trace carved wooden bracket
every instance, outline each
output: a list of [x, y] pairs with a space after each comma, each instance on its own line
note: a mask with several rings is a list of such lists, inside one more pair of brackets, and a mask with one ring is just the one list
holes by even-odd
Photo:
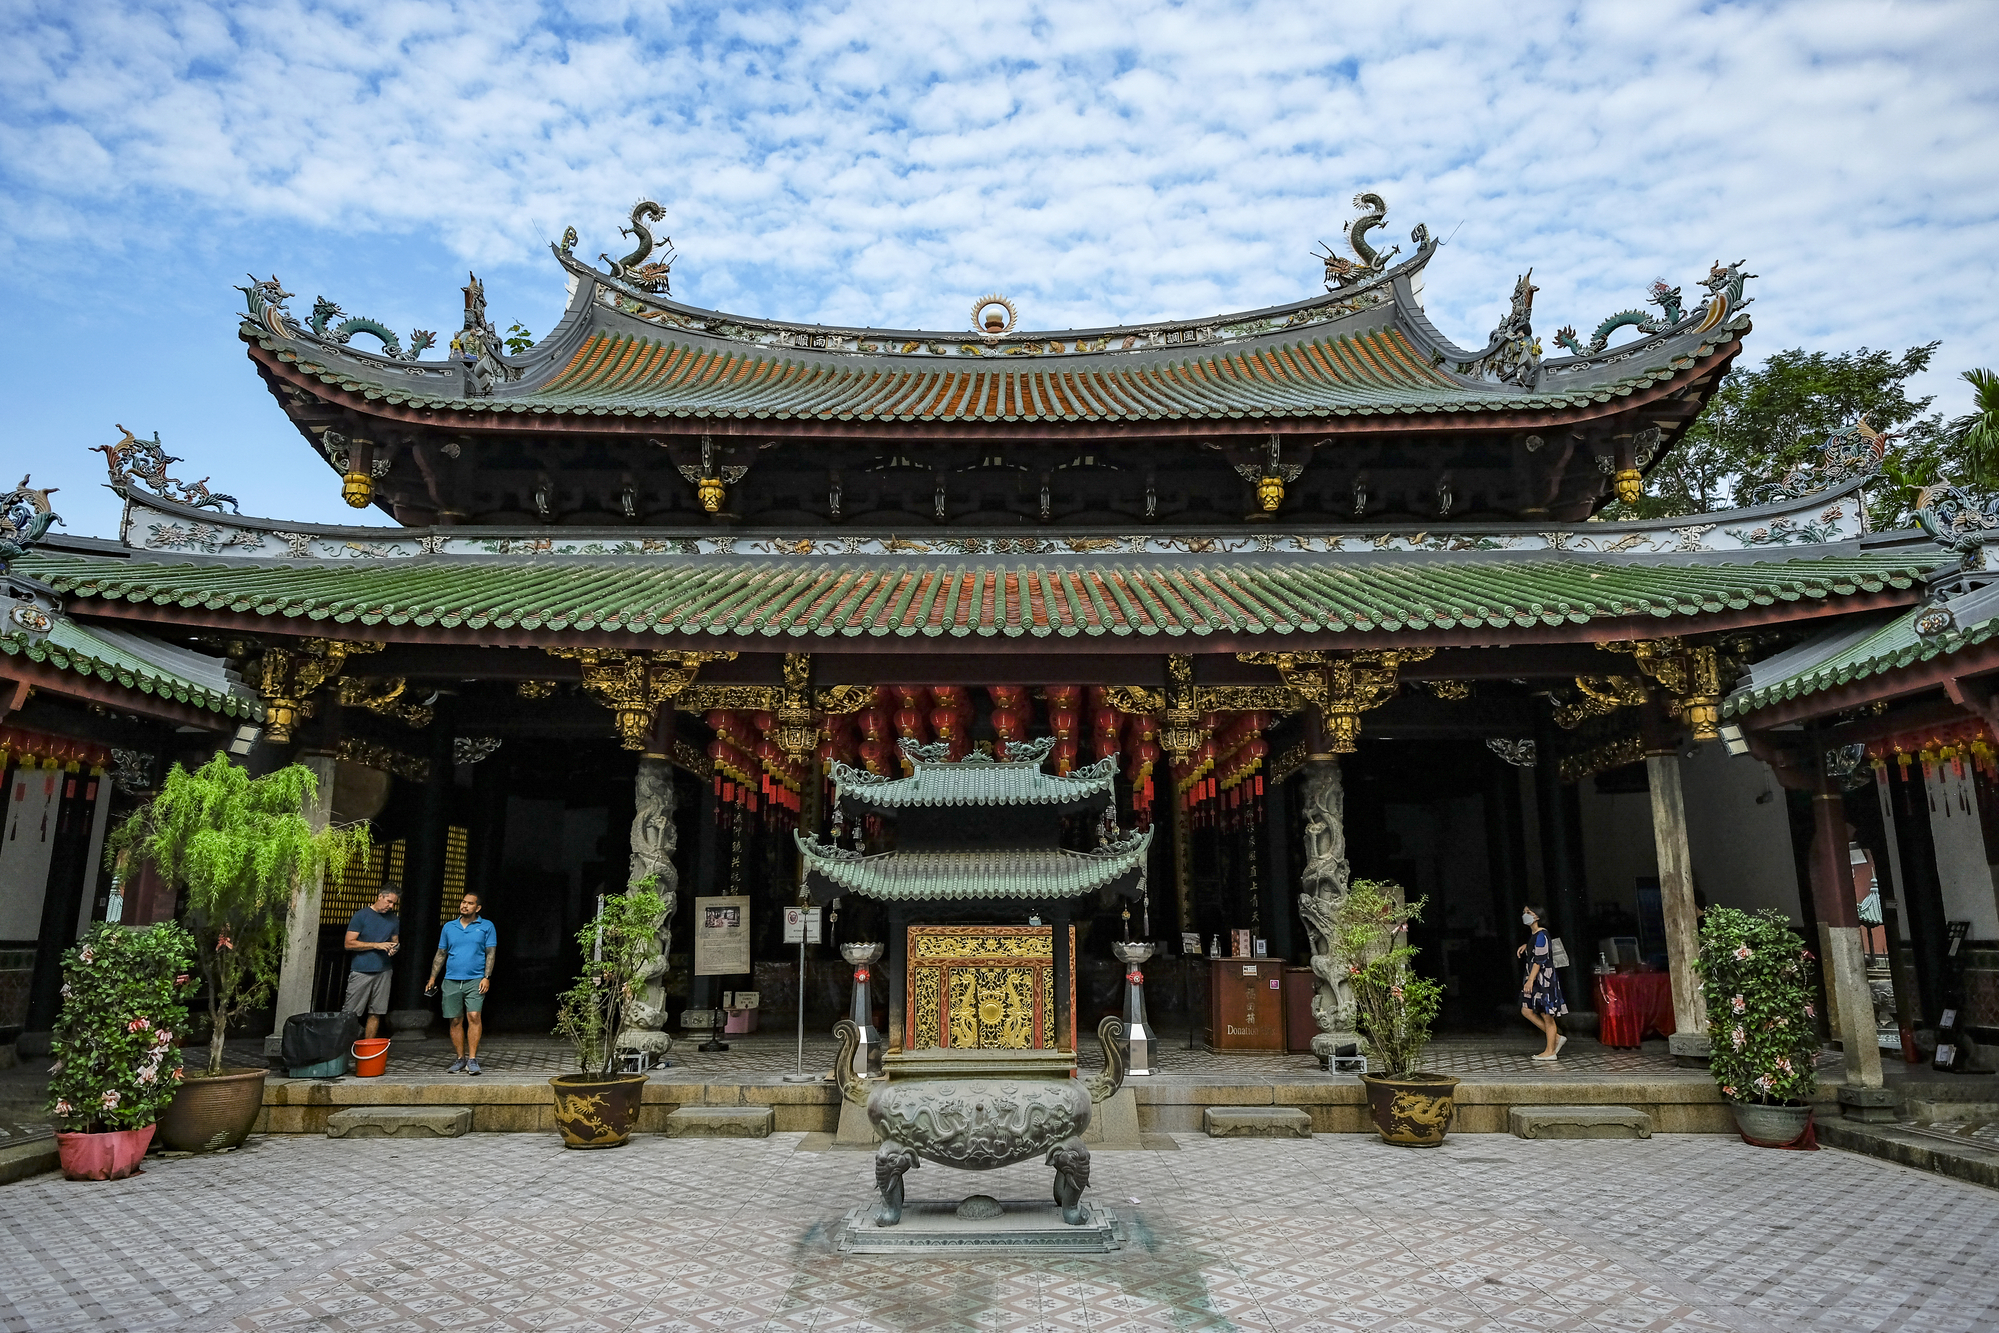
[[294, 649], [266, 648], [254, 671], [257, 687], [266, 704], [265, 736], [271, 743], [288, 744], [299, 719], [313, 717], [317, 706], [313, 697], [322, 686], [338, 677], [348, 657], [382, 651], [383, 644], [329, 639], [304, 639]]
[[734, 659], [736, 653], [711, 651], [646, 653], [607, 648], [556, 648], [545, 649], [552, 656], [576, 660], [581, 664], [583, 689], [595, 700], [614, 711], [623, 748], [643, 752], [654, 729], [655, 715], [662, 708], [669, 709], [691, 686], [703, 662]]

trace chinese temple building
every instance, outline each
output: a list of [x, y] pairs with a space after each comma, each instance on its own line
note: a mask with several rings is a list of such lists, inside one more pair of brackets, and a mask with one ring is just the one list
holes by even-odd
[[[1717, 264], [1690, 305], [1668, 284], [1584, 337], [1537, 334], [1529, 278], [1482, 342], [1455, 343], [1424, 314], [1424, 273], [1439, 243], [1417, 226], [1406, 254], [1373, 246], [1387, 209], [1370, 194], [1312, 297], [1256, 311], [1092, 329], [1027, 331], [1012, 301], [985, 296], [962, 331], [840, 328], [726, 314], [676, 302], [656, 204], [634, 210], [625, 258], [586, 263], [572, 228], [553, 250], [570, 292], [559, 326], [522, 352], [507, 351], [473, 277], [445, 356], [320, 297], [303, 316], [275, 278], [248, 284], [239, 332], [256, 374], [346, 500], [397, 525], [337, 527], [242, 516], [133, 431], [102, 448], [126, 512], [116, 542], [41, 532], [8, 560], [13, 606], [0, 646], [10, 724], [107, 746], [143, 732], [150, 765], [125, 785], [142, 792], [168, 760], [237, 739], [253, 766], [306, 757], [326, 772], [330, 817], [373, 817], [381, 856], [295, 911], [279, 1016], [323, 1003], [339, 980], [338, 926], [384, 875], [401, 878], [418, 921], [448, 913], [461, 884], [481, 888], [502, 941], [489, 1025], [545, 1030], [580, 922], [641, 852], [670, 863], [667, 886], [750, 897], [755, 977], [767, 1008], [802, 986], [830, 1023], [845, 972], [831, 945], [881, 936], [884, 908], [857, 883], [803, 978], [777, 920], [807, 877], [823, 899], [860, 871], [822, 858], [836, 764], [887, 785], [924, 767], [904, 743], [964, 758], [1047, 736], [1046, 782], [1118, 760], [1099, 785], [1120, 826], [1143, 829], [1141, 925], [1173, 952], [1243, 930], [1298, 966], [1324, 950], [1298, 897], [1343, 887], [1347, 874], [1394, 878], [1431, 902], [1415, 942], [1448, 988], [1447, 1024], [1482, 1027], [1513, 1011], [1518, 910], [1536, 902], [1568, 942], [1579, 1009], [1603, 940], [1670, 967], [1679, 1031], [1703, 1030], [1689, 959], [1698, 905], [1772, 906], [1836, 945], [1836, 1037], [1873, 1050], [1864, 956], [1893, 955], [1903, 1024], [1931, 1023], [1957, 977], [1941, 959], [1942, 922], [1970, 919], [1973, 945], [1999, 944], [1983, 841], [1931, 835], [1918, 783], [1952, 783], [1969, 810], [1991, 810], [1991, 627], [1975, 534], [1999, 524], [1968, 497], [1929, 531], [1867, 532], [1860, 501], [1886, 443], [1861, 423], [1749, 509], [1662, 521], [1601, 521], [1677, 445], [1750, 334], [1743, 267]], [[1075, 900], [1077, 1021], [1117, 1011], [1124, 902], [1112, 890]], [[107, 897], [64, 887], [60, 911], [32, 865], [0, 859], [9, 947], [42, 948]], [[1866, 948], [1845, 852], [1851, 840], [1893, 861], [1896, 947]], [[9, 827], [51, 754], [16, 748], [9, 769]], [[714, 979], [669, 975], [673, 1008], [712, 1006]], [[399, 956], [397, 1004], [414, 1003], [427, 951]], [[64, 884], [103, 881], [82, 852]], [[1086, 811], [1060, 845], [1087, 852]]]

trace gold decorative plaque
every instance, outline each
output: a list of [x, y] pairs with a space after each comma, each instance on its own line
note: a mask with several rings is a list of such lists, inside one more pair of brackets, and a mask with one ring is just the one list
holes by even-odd
[[[908, 928], [906, 1049], [1046, 1049], [1058, 1046], [1054, 1005], [1053, 934], [1049, 926], [912, 926]], [[1070, 926], [1071, 968], [1068, 991], [1069, 1031], [1065, 1049], [1074, 1050], [1074, 926]]]

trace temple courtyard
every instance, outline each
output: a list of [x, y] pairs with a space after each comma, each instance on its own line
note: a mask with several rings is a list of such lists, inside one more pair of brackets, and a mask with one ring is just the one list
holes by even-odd
[[[160, 1161], [128, 1181], [81, 1185], [47, 1175], [0, 1189], [0, 1230], [11, 1262], [0, 1278], [0, 1329], [210, 1329], [736, 1331], [1269, 1329], [1298, 1330], [1981, 1330], [1999, 1325], [1999, 1211], [1989, 1190], [1839, 1151], [1770, 1152], [1722, 1135], [1660, 1135], [1646, 1141], [1527, 1141], [1500, 1134], [1454, 1135], [1437, 1151], [1395, 1149], [1362, 1134], [1318, 1135], [1308, 1141], [1223, 1140], [1178, 1133], [1155, 1149], [1097, 1154], [1090, 1196], [1123, 1219], [1126, 1247], [1103, 1257], [856, 1257], [837, 1254], [831, 1237], [844, 1211], [872, 1197], [871, 1157], [862, 1150], [808, 1150], [808, 1135], [784, 1132], [761, 1140], [689, 1140], [642, 1134], [615, 1152], [566, 1152], [551, 1135], [475, 1134], [452, 1140], [333, 1140], [313, 1135], [258, 1135], [236, 1153]], [[1048, 1171], [1032, 1163], [977, 1178], [928, 1166], [909, 1176], [911, 1200], [987, 1191], [1001, 1198], [1045, 1199]]]

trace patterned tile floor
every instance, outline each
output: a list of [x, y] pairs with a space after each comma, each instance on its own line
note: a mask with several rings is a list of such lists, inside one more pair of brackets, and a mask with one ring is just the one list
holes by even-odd
[[[1424, 1067], [1450, 1073], [1545, 1078], [1556, 1075], [1707, 1079], [1706, 1071], [1679, 1069], [1661, 1039], [1634, 1050], [1608, 1048], [1585, 1036], [1572, 1039], [1554, 1069], [1530, 1059], [1536, 1044], [1526, 1035], [1515, 1037], [1442, 1038], [1426, 1051]], [[729, 1037], [730, 1051], [701, 1053], [695, 1040], [678, 1040], [669, 1057], [675, 1068], [702, 1080], [725, 1081], [736, 1078], [766, 1078], [794, 1070], [798, 1060], [795, 1034], [765, 1033]], [[1250, 1052], [1219, 1053], [1186, 1046], [1184, 1033], [1165, 1037], [1155, 1046], [1155, 1068], [1160, 1075], [1277, 1077], [1319, 1074], [1318, 1062], [1311, 1055]], [[568, 1047], [552, 1038], [500, 1035], [481, 1042], [481, 1067], [490, 1075], [561, 1073], [573, 1066]], [[421, 1040], [397, 1039], [390, 1047], [388, 1075], [395, 1079], [437, 1073], [450, 1063], [453, 1052], [444, 1037]], [[822, 1072], [831, 1067], [836, 1047], [829, 1036], [808, 1033], [804, 1048], [804, 1069]], [[1082, 1064], [1094, 1068], [1102, 1064], [1093, 1039], [1083, 1042]], [[246, 1043], [240, 1052], [245, 1062], [261, 1062], [260, 1048]]]
[[[637, 1139], [617, 1152], [566, 1152], [541, 1136], [477, 1135], [450, 1141], [255, 1139], [238, 1154], [151, 1162], [139, 1178], [79, 1185], [47, 1177], [0, 1188], [0, 1330], [534, 1330], [540, 1333], [914, 1333], [918, 1330], [1134, 1333], [1138, 1330], [1257, 1330], [1261, 1333], [1742, 1330], [1978, 1330], [1999, 1327], [1999, 1212], [1993, 1192], [1838, 1152], [1776, 1153], [1712, 1135], [1569, 1143], [1460, 1135], [1433, 1152], [1394, 1149], [1357, 1134], [1278, 1143], [1179, 1136], [1180, 1152], [1098, 1153], [1092, 1196], [1125, 1215], [1133, 1244], [1117, 1255], [1093, 1258], [840, 1258], [827, 1228], [869, 1192], [872, 1163], [863, 1152], [803, 1152], [796, 1134], [755, 1141]], [[913, 1196], [1046, 1198], [1047, 1170], [1029, 1164], [976, 1178], [928, 1165], [908, 1179]]]

